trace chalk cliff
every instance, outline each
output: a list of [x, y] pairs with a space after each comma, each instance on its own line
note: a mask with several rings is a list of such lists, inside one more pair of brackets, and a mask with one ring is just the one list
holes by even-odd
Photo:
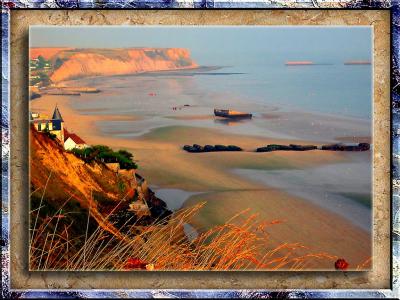
[[52, 61], [54, 68], [50, 74], [50, 78], [53, 83], [73, 79], [91, 76], [125, 75], [145, 72], [175, 70], [195, 68], [199, 66], [191, 59], [189, 50], [181, 48], [148, 48], [102, 49], [73, 49], [51, 48], [31, 48], [31, 59], [33, 54], [37, 57], [41, 54]]

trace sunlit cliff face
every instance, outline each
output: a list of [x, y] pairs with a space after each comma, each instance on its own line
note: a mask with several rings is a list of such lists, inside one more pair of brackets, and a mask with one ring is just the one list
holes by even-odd
[[[50, 199], [67, 199], [71, 193], [80, 199], [90, 199], [92, 192], [99, 192], [111, 199], [117, 199], [119, 195], [118, 192], [114, 192], [110, 187], [117, 186], [118, 179], [114, 173], [103, 166], [98, 164], [86, 164], [71, 153], [66, 152], [53, 141], [43, 134], [31, 128], [30, 133], [30, 177], [31, 185], [33, 189], [46, 187], [46, 197]], [[46, 186], [46, 182], [51, 172], [51, 179]], [[84, 207], [88, 203], [82, 203]]]
[[[58, 82], [71, 79], [89, 76], [103, 76], [131, 74], [145, 72], [185, 69], [199, 67], [190, 57], [190, 53], [187, 49], [177, 48], [139, 48], [137, 49], [73, 49], [56, 53], [51, 59], [54, 61], [58, 58], [64, 59], [62, 65], [52, 73], [50, 77], [53, 82]], [[48, 54], [48, 50], [42, 47], [44, 53]], [[35, 50], [35, 55], [40, 51]]]

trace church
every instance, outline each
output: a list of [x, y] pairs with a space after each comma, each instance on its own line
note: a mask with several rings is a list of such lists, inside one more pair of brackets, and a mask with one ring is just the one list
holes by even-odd
[[30, 122], [33, 124], [37, 131], [42, 132], [48, 132], [55, 135], [59, 142], [63, 145], [64, 143], [64, 121], [58, 108], [56, 104], [56, 106], [51, 119], [46, 118], [47, 116], [41, 114], [35, 113], [30, 112]]
[[44, 114], [30, 112], [30, 123], [34, 125], [35, 129], [40, 132], [47, 132], [55, 135], [58, 142], [63, 146], [65, 150], [71, 150], [75, 148], [82, 149], [88, 147], [88, 146], [80, 137], [73, 133], [69, 133], [64, 127], [64, 121], [58, 108], [56, 104], [51, 120], [47, 115], [42, 115]]

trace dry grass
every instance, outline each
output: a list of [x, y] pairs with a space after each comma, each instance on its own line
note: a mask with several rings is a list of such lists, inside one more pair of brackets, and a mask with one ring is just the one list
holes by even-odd
[[[71, 236], [69, 229], [73, 223], [68, 224], [63, 220], [69, 212], [63, 212], [63, 208], [68, 199], [52, 217], [40, 218], [39, 223], [37, 218], [43, 203], [35, 210], [31, 211], [32, 222], [30, 248], [30, 270], [37, 270], [304, 270], [312, 268], [320, 260], [329, 260], [334, 271], [334, 264], [338, 257], [327, 253], [313, 253], [306, 247], [297, 243], [293, 244], [286, 243], [272, 249], [269, 240], [269, 233], [281, 221], [275, 220], [266, 222], [257, 220], [257, 215], [244, 211], [234, 216], [224, 224], [210, 229], [190, 241], [185, 235], [183, 225], [191, 220], [206, 203], [201, 203], [195, 206], [181, 210], [175, 213], [167, 220], [161, 220], [149, 226], [140, 226], [136, 223], [128, 226], [129, 220], [125, 224], [128, 234], [115, 235], [104, 229], [104, 225], [98, 226], [92, 233], [88, 233], [91, 212], [89, 209], [87, 218], [88, 224], [83, 235]], [[104, 218], [107, 223], [112, 212]], [[366, 268], [364, 264], [356, 268]], [[365, 264], [370, 264], [370, 260], [366, 260]]]
[[[293, 255], [299, 249], [306, 249], [300, 244], [284, 244], [272, 250], [265, 251], [268, 247], [268, 234], [265, 229], [277, 222], [257, 222], [254, 215], [247, 216], [242, 222], [236, 223], [237, 216], [223, 225], [215, 227], [200, 235], [196, 239], [189, 241], [183, 231], [183, 224], [189, 222], [192, 216], [198, 212], [204, 204], [200, 204], [193, 207], [180, 211], [172, 216], [168, 223], [158, 222], [146, 227], [132, 226], [130, 234], [122, 239], [118, 239], [99, 226], [89, 237], [87, 234], [75, 237], [70, 236], [68, 230], [70, 225], [59, 226], [61, 218], [66, 216], [58, 214], [44, 219], [38, 228], [33, 231], [30, 252], [30, 264], [31, 270], [112, 270], [137, 269], [180, 270], [278, 270], [286, 269], [295, 270], [303, 270], [311, 260], [325, 259], [332, 260], [332, 266], [337, 257], [324, 253], [307, 254], [300, 256]], [[82, 241], [83, 247], [76, 247], [77, 240]], [[133, 258], [136, 263], [130, 264]]]

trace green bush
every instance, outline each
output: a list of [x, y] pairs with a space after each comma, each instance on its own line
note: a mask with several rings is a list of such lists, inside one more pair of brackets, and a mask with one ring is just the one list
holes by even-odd
[[120, 150], [116, 152], [109, 147], [104, 145], [95, 145], [89, 148], [81, 149], [72, 149], [71, 152], [76, 156], [83, 159], [87, 161], [97, 160], [106, 163], [119, 163], [121, 169], [137, 169], [137, 165], [134, 161], [133, 154], [125, 150]]
[[37, 68], [39, 69], [43, 69], [46, 63], [46, 61], [40, 54], [37, 58]]

